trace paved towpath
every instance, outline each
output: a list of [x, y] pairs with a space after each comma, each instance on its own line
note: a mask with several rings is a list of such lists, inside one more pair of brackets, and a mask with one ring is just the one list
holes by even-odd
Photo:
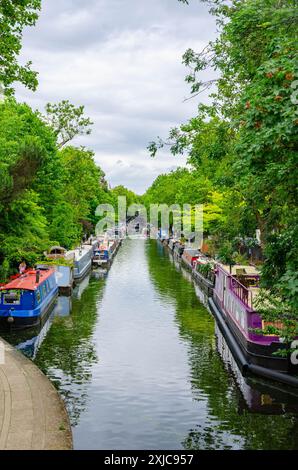
[[0, 450], [65, 450], [72, 449], [72, 435], [67, 413], [63, 403], [54, 387], [44, 374], [28, 359], [0, 338]]

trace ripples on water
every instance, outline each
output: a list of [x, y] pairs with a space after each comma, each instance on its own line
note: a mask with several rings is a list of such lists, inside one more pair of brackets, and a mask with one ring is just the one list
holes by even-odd
[[204, 300], [202, 293], [175, 266], [161, 245], [153, 241], [135, 240], [123, 243], [107, 277], [98, 274], [77, 289], [73, 298], [71, 315], [67, 315], [67, 300], [59, 299], [60, 309], [54, 313], [45, 328], [40, 345], [36, 342], [28, 348], [26, 338], [14, 337], [9, 338], [29, 354], [54, 383], [66, 401], [73, 428], [75, 449], [298, 449], [298, 430], [297, 421], [298, 397], [270, 385], [251, 379], [243, 379], [219, 331], [215, 331], [214, 319], [198, 299]]

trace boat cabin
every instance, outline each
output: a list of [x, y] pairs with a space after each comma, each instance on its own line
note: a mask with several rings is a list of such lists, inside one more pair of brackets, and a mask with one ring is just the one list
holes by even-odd
[[189, 248], [185, 248], [185, 249], [182, 256], [182, 260], [189, 266], [193, 268], [195, 264], [195, 261], [199, 258], [200, 254], [198, 250], [197, 249]]
[[36, 270], [29, 271], [6, 284], [0, 287], [0, 318], [28, 318], [35, 319], [43, 315], [53, 300], [57, 297], [58, 289], [54, 268], [42, 271]]

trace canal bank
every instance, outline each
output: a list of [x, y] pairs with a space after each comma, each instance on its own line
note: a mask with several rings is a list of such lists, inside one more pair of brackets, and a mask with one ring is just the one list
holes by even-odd
[[0, 338], [1, 353], [0, 372], [0, 450], [70, 450], [72, 446], [72, 435], [68, 416], [64, 405], [57, 392], [47, 377], [38, 369], [36, 365]]

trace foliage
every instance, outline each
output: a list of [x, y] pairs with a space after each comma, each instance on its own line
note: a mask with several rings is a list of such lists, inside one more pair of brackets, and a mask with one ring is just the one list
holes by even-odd
[[[298, 122], [297, 99], [297, 25], [298, 13], [294, 0], [249, 0], [245, 2], [213, 0], [209, 2], [211, 13], [215, 15], [220, 32], [219, 36], [199, 53], [189, 48], [183, 56], [183, 62], [190, 70], [185, 80], [191, 85], [191, 96], [197, 96], [204, 90], [211, 88], [212, 105], [199, 105], [198, 114], [187, 123], [171, 130], [168, 139], [159, 139], [149, 144], [150, 156], [155, 156], [159, 149], [167, 146], [173, 155], [187, 154], [192, 173], [200, 188], [209, 187], [208, 198], [204, 201], [205, 231], [211, 237], [217, 249], [227, 259], [234, 259], [233, 248], [235, 237], [254, 240], [256, 228], [261, 231], [261, 245], [265, 258], [262, 274], [262, 284], [268, 289], [275, 291], [286, 276], [293, 281], [288, 284], [294, 286], [293, 274], [298, 268], [297, 251], [297, 128]], [[211, 68], [217, 72], [217, 78], [208, 82], [202, 80], [202, 72]], [[180, 190], [178, 178], [175, 184], [176, 193], [172, 199], [173, 203], [180, 191], [187, 193], [187, 184]], [[197, 203], [203, 202], [201, 198], [195, 197]]]
[[211, 263], [208, 263], [204, 264], [198, 264], [196, 268], [196, 271], [200, 273], [203, 277], [209, 280], [214, 282], [214, 265]]
[[82, 148], [68, 147], [58, 152], [57, 137], [53, 129], [42, 120], [38, 112], [33, 112], [27, 104], [18, 104], [14, 99], [8, 99], [0, 105], [0, 263], [1, 267], [0, 275], [2, 280], [11, 272], [15, 271], [21, 260], [25, 260], [28, 265], [33, 265], [50, 245], [58, 243], [69, 249], [80, 241], [86, 226], [91, 230], [96, 223], [95, 210], [99, 203], [113, 201], [106, 184], [102, 170], [95, 164], [93, 152]]
[[134, 204], [139, 204], [140, 202], [140, 197], [138, 196], [132, 191], [126, 188], [122, 185], [120, 185], [115, 187], [111, 190], [111, 194], [114, 199], [115, 204], [116, 203], [118, 197], [126, 197], [127, 208], [130, 206]]
[[67, 100], [64, 100], [57, 104], [52, 104], [48, 103], [46, 106], [46, 114], [44, 117], [45, 122], [51, 126], [57, 139], [59, 148], [61, 148], [74, 139], [74, 137], [81, 135], [91, 135], [91, 127], [93, 123], [90, 119], [84, 116], [84, 106], [76, 107]]
[[31, 89], [35, 90], [37, 86], [37, 73], [31, 70], [31, 61], [24, 65], [19, 65], [17, 59], [22, 47], [21, 42], [23, 29], [27, 26], [32, 26], [36, 23], [41, 4], [41, 0], [1, 0], [0, 5], [0, 86], [3, 85], [6, 94], [13, 94], [13, 86], [14, 82], [19, 82]]
[[218, 257], [221, 262], [226, 265], [232, 266], [235, 265], [235, 253], [234, 248], [232, 243], [228, 241], [226, 241], [220, 248], [218, 252]]
[[43, 264], [47, 266], [61, 266], [74, 267], [74, 261], [72, 258], [71, 260], [65, 259], [49, 259], [45, 257], [43, 258], [45, 259], [39, 259], [36, 261], [36, 265], [43, 265]]
[[262, 317], [262, 318], [267, 324], [264, 329], [259, 331], [260, 333], [280, 336], [285, 344], [287, 345], [287, 348], [278, 351], [278, 355], [287, 355], [291, 350], [291, 343], [298, 335], [298, 312], [297, 308], [298, 280], [297, 273], [288, 273], [285, 277], [281, 279], [279, 286], [270, 291], [265, 290], [261, 290], [259, 295], [256, 300], [255, 305]]

